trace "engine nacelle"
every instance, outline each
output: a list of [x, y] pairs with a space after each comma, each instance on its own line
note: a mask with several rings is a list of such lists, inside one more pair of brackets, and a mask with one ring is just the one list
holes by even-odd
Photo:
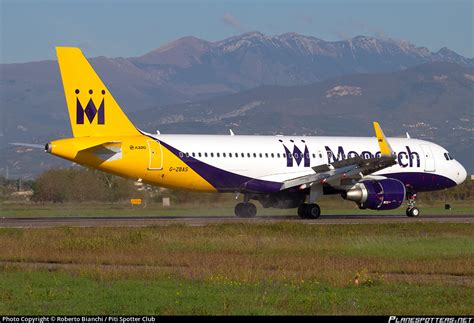
[[406, 196], [406, 189], [404, 185], [401, 181], [394, 179], [383, 179], [381, 180], [369, 180], [359, 183], [354, 187], [342, 194], [342, 198], [358, 203], [360, 208], [364, 209], [383, 210], [395, 209], [401, 206]]

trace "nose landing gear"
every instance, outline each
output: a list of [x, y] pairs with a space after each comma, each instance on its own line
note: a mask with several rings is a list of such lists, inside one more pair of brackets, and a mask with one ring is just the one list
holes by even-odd
[[409, 217], [418, 217], [420, 214], [419, 208], [415, 207], [416, 201], [416, 193], [412, 192], [407, 192], [407, 201], [408, 207], [406, 210], [406, 215]]

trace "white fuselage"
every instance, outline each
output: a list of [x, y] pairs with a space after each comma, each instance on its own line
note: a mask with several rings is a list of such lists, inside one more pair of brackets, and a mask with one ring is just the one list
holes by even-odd
[[[380, 152], [376, 137], [312, 137], [290, 136], [260, 136], [188, 135], [151, 135], [164, 145], [172, 146], [184, 156], [188, 155], [203, 163], [227, 172], [265, 181], [279, 182], [313, 173], [312, 167], [352, 157], [359, 156], [366, 158], [376, 157]], [[458, 162], [450, 158], [446, 149], [436, 144], [422, 140], [407, 138], [387, 138], [397, 156], [397, 164], [372, 174], [372, 176], [396, 176], [406, 179], [424, 174], [431, 175], [430, 179], [424, 178], [419, 191], [440, 189], [439, 183], [431, 183], [436, 177], [447, 181], [452, 181], [454, 185], [463, 182], [466, 177], [466, 171]], [[421, 181], [418, 177], [414, 182]]]

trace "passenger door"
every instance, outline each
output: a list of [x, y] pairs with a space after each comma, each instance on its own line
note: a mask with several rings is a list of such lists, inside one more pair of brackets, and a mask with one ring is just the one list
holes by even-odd
[[423, 152], [425, 163], [425, 172], [434, 172], [435, 170], [435, 160], [432, 153], [431, 149], [429, 145], [424, 145], [424, 143], [421, 147]]

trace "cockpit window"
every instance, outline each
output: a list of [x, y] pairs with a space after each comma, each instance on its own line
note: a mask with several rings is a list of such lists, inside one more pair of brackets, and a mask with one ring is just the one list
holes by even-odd
[[448, 160], [454, 160], [454, 159], [449, 153], [445, 152], [444, 154], [444, 158], [445, 156], [446, 160], [450, 161]]

